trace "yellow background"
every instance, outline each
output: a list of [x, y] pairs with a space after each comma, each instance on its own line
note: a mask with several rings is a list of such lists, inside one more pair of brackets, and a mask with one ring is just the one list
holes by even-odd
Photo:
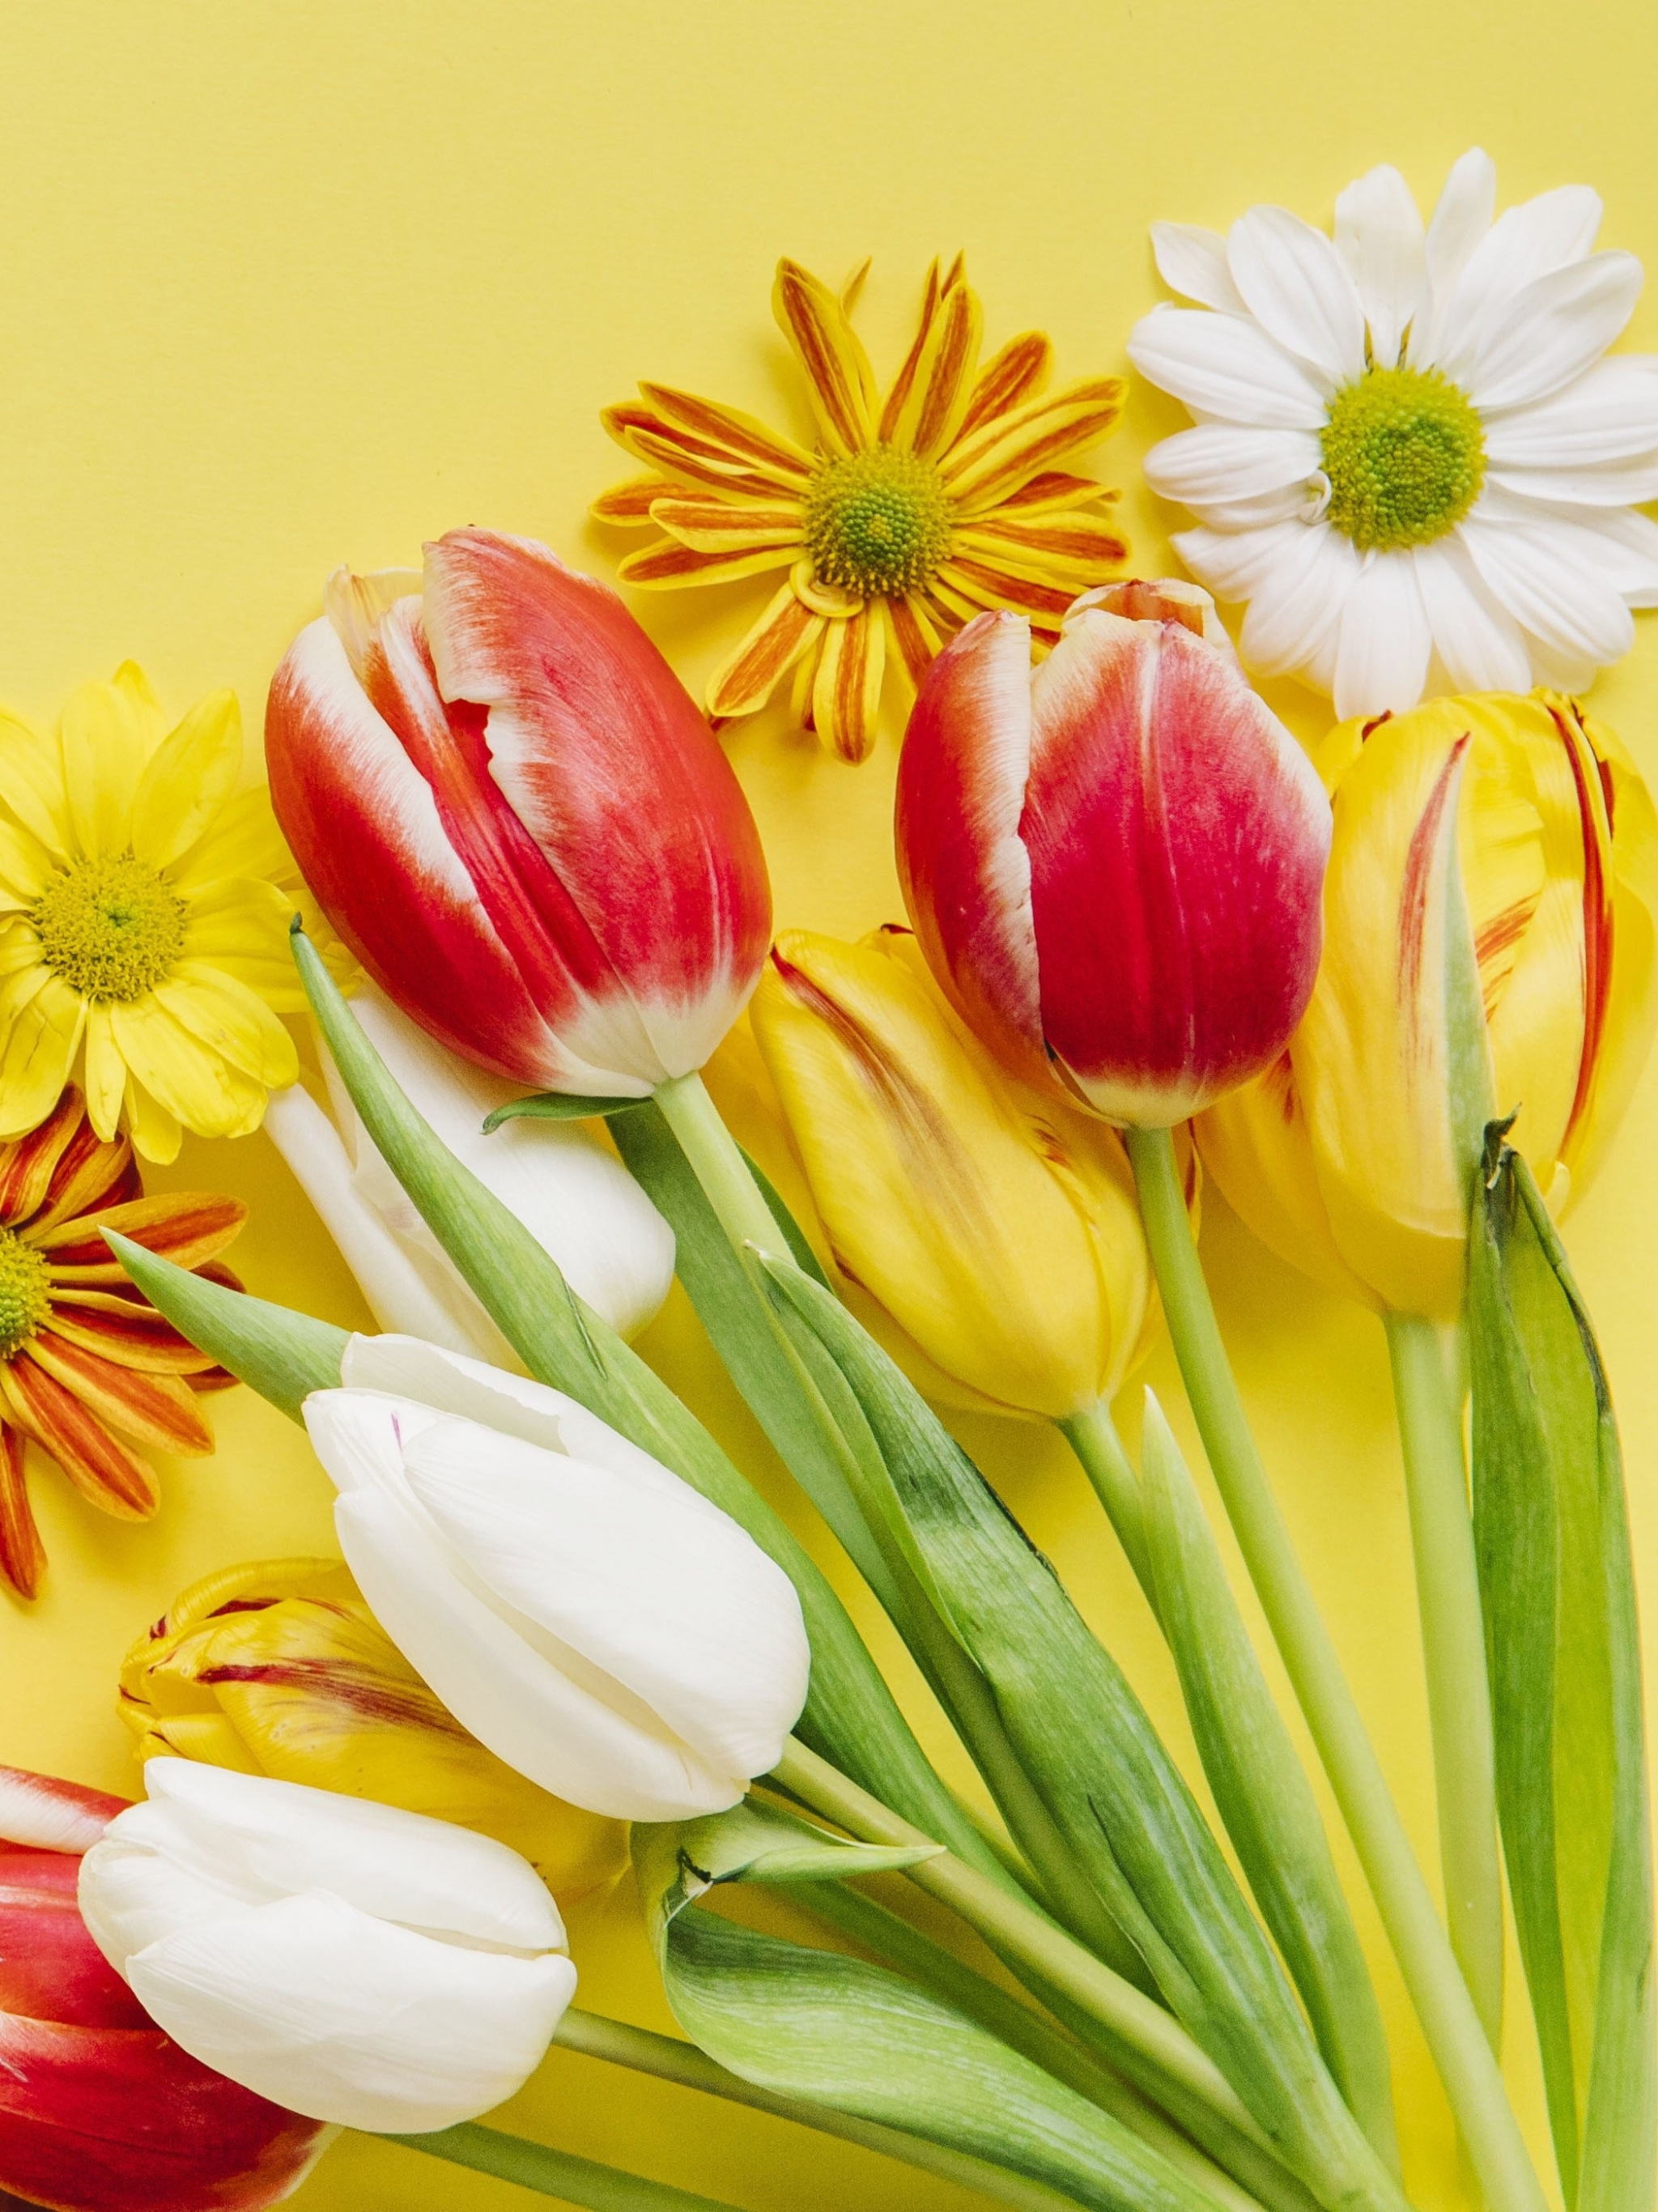
[[[883, 368], [901, 344], [927, 258], [964, 246], [993, 342], [1034, 322], [1053, 331], [1062, 375], [1121, 368], [1128, 326], [1159, 295], [1145, 238], [1156, 216], [1224, 225], [1250, 203], [1277, 199], [1322, 222], [1342, 185], [1377, 161], [1396, 161], [1427, 205], [1455, 156], [1476, 142], [1496, 156], [1504, 204], [1566, 180], [1592, 180], [1607, 203], [1604, 239], [1658, 266], [1658, 15], [1646, 5], [1400, 0], [1367, 9], [1294, 0], [270, 0], [260, 7], [183, 0], [8, 0], [0, 12], [0, 697], [43, 719], [73, 683], [138, 656], [173, 708], [232, 683], [256, 737], [268, 674], [333, 566], [412, 563], [423, 538], [471, 520], [535, 535], [603, 574], [617, 550], [583, 520], [587, 498], [629, 467], [602, 436], [596, 410], [652, 375], [805, 423], [766, 309], [772, 264], [786, 251], [832, 279], [873, 253], [861, 324]], [[1424, 1856], [1434, 1844], [1402, 1492], [1380, 1331], [1270, 1261], [1212, 1201], [1204, 1237], [1223, 1318], [1291, 1522]], [[297, 1431], [243, 1393], [216, 1402], [218, 1457], [168, 1470], [161, 1518], [139, 1531], [101, 1521], [36, 1470], [52, 1579], [33, 1610], [0, 1601], [0, 1758], [123, 1789], [135, 1781], [111, 1701], [118, 1653], [184, 1582], [229, 1559], [331, 1545], [328, 1490]], [[557, 2055], [508, 2115], [528, 2132], [768, 2212], [938, 2212], [978, 2201], [845, 2146]], [[838, 769], [771, 714], [731, 738], [769, 847], [780, 920], [853, 933], [896, 911], [888, 833], [894, 734], [861, 772]], [[1658, 1614], [1658, 1403], [1651, 1254], [1658, 1231], [1658, 1079], [1649, 1078], [1608, 1169], [1568, 1228], [1619, 1396], [1649, 1613]], [[1174, 1681], [1127, 1572], [1065, 1449], [1047, 1434], [987, 1422], [963, 1429], [1182, 1747]], [[334, 1252], [263, 1139], [189, 1148], [167, 1183], [234, 1188], [254, 1202], [238, 1261], [258, 1291], [353, 1322], [363, 1315]], [[529, 2195], [391, 2148], [346, 2138], [299, 2197], [306, 2212], [528, 2207]], [[1424, 2209], [1461, 2204], [1446, 2114], [1394, 1976], [1382, 1966], [1412, 2182]], [[575, 1919], [584, 2002], [668, 2026], [626, 1898]], [[762, 585], [644, 602], [641, 615], [694, 685], [760, 601]], [[1171, 516], [1138, 486], [1137, 459], [1181, 412], [1144, 391], [1095, 465], [1122, 485], [1139, 573], [1162, 570]], [[778, 1479], [679, 1310], [646, 1347], [778, 1492]], [[1595, 705], [1658, 775], [1658, 618], [1645, 616], [1634, 656], [1596, 688]], [[1529, 2045], [1512, 2004], [1509, 2066], [1539, 2135]], [[1320, 702], [1287, 686], [1278, 702], [1304, 737], [1323, 726]], [[1648, 298], [1626, 344], [1658, 345], [1658, 301]], [[1150, 1379], [1178, 1399], [1166, 1354]]]

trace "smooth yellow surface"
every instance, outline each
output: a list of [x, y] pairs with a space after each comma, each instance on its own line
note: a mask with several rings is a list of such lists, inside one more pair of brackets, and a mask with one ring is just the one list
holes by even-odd
[[[1453, 158], [1477, 141], [1497, 159], [1503, 201], [1586, 179], [1606, 198], [1605, 238], [1658, 266], [1658, 177], [1651, 155], [1658, 19], [1649, 6], [1404, 0], [1363, 10], [1302, 0], [1048, 0], [1035, 8], [966, 0], [280, 0], [264, 8], [183, 0], [7, 0], [0, 27], [0, 698], [33, 718], [133, 653], [173, 708], [231, 683], [255, 729], [268, 674], [333, 566], [412, 562], [423, 537], [474, 520], [531, 533], [601, 571], [623, 546], [584, 522], [586, 500], [628, 468], [596, 421], [641, 375], [680, 381], [805, 427], [766, 307], [773, 262], [786, 251], [832, 279], [874, 253], [860, 323], [884, 366], [908, 325], [926, 258], [964, 246], [994, 342], [1033, 322], [1053, 331], [1061, 375], [1121, 369], [1129, 324], [1159, 295], [1145, 233], [1155, 216], [1224, 224], [1250, 203], [1276, 198], [1322, 222], [1345, 181], [1391, 159], [1429, 203]], [[1272, 1261], [1213, 1203], [1203, 1238], [1227, 1332], [1291, 1522], [1428, 1863], [1436, 1856], [1401, 1482], [1380, 1328]], [[329, 1547], [329, 1493], [297, 1431], [240, 1393], [217, 1402], [218, 1457], [168, 1470], [161, 1519], [136, 1531], [94, 1518], [50, 1473], [36, 1480], [52, 1572], [33, 1612], [0, 1601], [0, 1757], [119, 1788], [137, 1779], [111, 1701], [121, 1652], [184, 1583], [234, 1559]], [[556, 2056], [507, 2123], [762, 2212], [965, 2212], [975, 2199], [825, 2140]], [[896, 911], [887, 836], [894, 744], [856, 772], [836, 767], [770, 715], [730, 741], [766, 831], [781, 921], [855, 934]], [[1652, 1355], [1658, 1082], [1649, 1074], [1609, 1164], [1568, 1228], [1619, 1396], [1648, 1612], [1658, 1615], [1658, 1365]], [[1056, 1438], [989, 1419], [962, 1427], [1180, 1743], [1173, 1676], [1090, 1495]], [[265, 1140], [196, 1144], [157, 1182], [233, 1188], [254, 1203], [239, 1261], [258, 1291], [353, 1322], [365, 1318], [343, 1269]], [[538, 2200], [394, 2148], [347, 2139], [295, 2200], [307, 2212], [503, 2212]], [[1447, 2117], [1394, 1976], [1383, 1968], [1412, 2184], [1424, 2212], [1462, 2205]], [[626, 1897], [574, 1923], [584, 2002], [667, 2025]], [[695, 684], [760, 604], [764, 585], [641, 601], [641, 617]], [[1141, 574], [1164, 567], [1169, 515], [1137, 484], [1137, 457], [1184, 416], [1140, 391], [1097, 467], [1119, 483]], [[657, 1326], [647, 1348], [780, 1495], [784, 1489], [681, 1310]], [[1594, 708], [1658, 774], [1658, 617], [1642, 616], [1635, 655], [1595, 688]], [[1516, 2004], [1508, 2055], [1536, 2136], [1535, 2069]], [[1286, 685], [1278, 703], [1309, 738], [1327, 720], [1319, 702]], [[1658, 301], [1648, 299], [1626, 343], [1658, 347]], [[1167, 1353], [1150, 1379], [1182, 1419]]]

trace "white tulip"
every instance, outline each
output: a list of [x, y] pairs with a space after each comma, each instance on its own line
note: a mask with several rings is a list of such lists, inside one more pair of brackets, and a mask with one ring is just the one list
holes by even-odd
[[373, 2130], [422, 2133], [472, 2118], [513, 2094], [539, 2063], [577, 1984], [557, 1908], [529, 1864], [503, 1844], [443, 1821], [327, 1791], [173, 1758], [146, 1764], [149, 1800], [119, 1814], [84, 1856], [79, 1878], [79, 1907], [93, 1938], [158, 2025], [191, 2056], [257, 2094], [311, 2118]]
[[[466, 1062], [429, 1037], [371, 985], [362, 986], [352, 1010], [396, 1082], [446, 1146], [504, 1203], [557, 1262], [574, 1290], [625, 1337], [637, 1334], [658, 1311], [671, 1283], [676, 1256], [674, 1234], [653, 1202], [613, 1154], [579, 1124], [516, 1120], [485, 1137], [481, 1126], [489, 1112], [519, 1093], [515, 1087]], [[300, 1084], [270, 1096], [264, 1125], [328, 1229], [380, 1324], [501, 1364], [513, 1363], [510, 1350], [376, 1150], [325, 1050], [332, 1120]]]
[[794, 1585], [738, 1524], [642, 1450], [562, 1393], [410, 1338], [355, 1336], [344, 1353], [342, 1389], [313, 1394], [304, 1409], [313, 1443], [337, 1487], [336, 1528], [343, 1553], [377, 1620], [454, 1717], [516, 1771], [568, 1802], [615, 1817], [660, 1822], [727, 1808], [776, 1763], [805, 1696], [811, 1656]]

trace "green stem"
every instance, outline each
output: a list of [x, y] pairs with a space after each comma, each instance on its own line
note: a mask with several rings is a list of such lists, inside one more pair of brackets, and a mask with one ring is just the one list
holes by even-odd
[[1099, 1402], [1056, 1423], [1065, 1435], [1108, 1516], [1154, 1615], [1158, 1609], [1144, 1522], [1144, 1511], [1139, 1480], [1104, 1402]]
[[726, 1128], [698, 1073], [694, 1073], [661, 1084], [654, 1094], [657, 1105], [687, 1157], [722, 1227], [739, 1252], [748, 1243], [775, 1254], [786, 1249], [783, 1237], [736, 1143]]
[[389, 2136], [384, 2139], [508, 2182], [592, 2212], [733, 2212], [725, 2200], [716, 2200], [471, 2123], [430, 2133]]
[[1500, 2051], [1503, 1996], [1504, 1932], [1502, 1876], [1498, 1852], [1493, 1736], [1485, 1638], [1460, 1416], [1438, 1329], [1420, 1317], [1390, 1312], [1385, 1321], [1407, 1489], [1431, 1725], [1442, 1865], [1450, 1940], [1494, 2051]]
[[696, 2046], [669, 2036], [572, 2008], [565, 2013], [553, 2038], [555, 2045], [792, 2121], [914, 2166], [1016, 2208], [1016, 2212], [1060, 2212], [1074, 2200], [1042, 2184], [900, 2130], [766, 2090], [722, 2067]]
[[1497, 2212], [1545, 2212], [1546, 2203], [1481, 2021], [1439, 1918], [1334, 1650], [1292, 1547], [1254, 1442], [1224, 1348], [1191, 1231], [1169, 1131], [1130, 1129], [1127, 1134], [1148, 1238], [1174, 1347], [1209, 1461], [1259, 1597], [1371, 1888], [1487, 2202]]

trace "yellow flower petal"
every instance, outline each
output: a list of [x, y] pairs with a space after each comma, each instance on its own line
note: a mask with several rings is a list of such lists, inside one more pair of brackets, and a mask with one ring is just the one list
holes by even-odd
[[53, 856], [28, 830], [0, 816], [0, 912], [26, 911], [33, 907], [57, 872]]
[[[935, 255], [928, 268], [924, 283], [922, 301], [915, 335], [883, 404], [876, 433], [878, 442], [890, 443], [900, 416], [914, 386], [915, 377], [942, 293], [939, 258]], [[849, 313], [851, 303], [842, 296], [842, 305]]]
[[872, 442], [876, 388], [866, 354], [835, 294], [800, 265], [786, 258], [779, 262], [773, 295], [774, 314], [806, 374], [813, 408], [829, 451], [843, 456], [865, 448]]
[[878, 605], [867, 606], [847, 620], [829, 624], [814, 681], [812, 698], [814, 726], [826, 745], [840, 757], [855, 765], [867, 757], [875, 744], [878, 703], [884, 672], [886, 626]]
[[70, 844], [61, 745], [57, 736], [40, 733], [14, 716], [0, 712], [0, 801], [15, 820], [56, 861], [68, 860]]
[[982, 311], [977, 295], [963, 283], [944, 295], [918, 357], [910, 386], [887, 435], [887, 442], [926, 458], [943, 453], [954, 440], [967, 410], [982, 330]]
[[805, 607], [786, 583], [774, 597], [760, 617], [729, 657], [710, 677], [706, 695], [707, 710], [713, 716], [728, 718], [756, 712], [770, 696], [778, 681], [800, 658], [826, 627], [825, 618]]
[[114, 1038], [108, 1006], [94, 1004], [88, 1008], [82, 1085], [89, 1119], [97, 1135], [106, 1142], [112, 1140], [118, 1132], [128, 1072]]
[[160, 708], [142, 672], [131, 662], [124, 664], [111, 681], [84, 684], [71, 693], [62, 713], [60, 731], [70, 828], [77, 850], [87, 857], [123, 854], [131, 844], [134, 802], [143, 769], [160, 741], [163, 724]]
[[264, 1109], [265, 1089], [189, 1031], [154, 994], [131, 1004], [111, 1007], [113, 1038], [134, 1079], [169, 1115], [201, 1136], [228, 1136], [246, 1133], [258, 1126]]
[[748, 540], [745, 549], [721, 553], [698, 551], [671, 538], [626, 557], [617, 567], [621, 581], [636, 587], [671, 588], [730, 581], [791, 565], [796, 557], [798, 536], [785, 543], [763, 544], [756, 551]]
[[197, 704], [155, 752], [144, 769], [133, 804], [131, 847], [134, 855], [160, 870], [179, 859], [201, 838], [234, 791], [240, 769], [242, 745], [240, 709], [234, 692], [221, 690]]
[[984, 367], [975, 383], [959, 432], [964, 436], [1039, 395], [1051, 374], [1054, 352], [1051, 338], [1042, 331], [1029, 331], [1010, 339]]
[[918, 688], [931, 661], [941, 649], [940, 634], [919, 597], [911, 594], [885, 602], [886, 612], [899, 658], [898, 664], [902, 669], [912, 689]]
[[994, 505], [1029, 478], [1102, 440], [1116, 424], [1127, 388], [1121, 379], [1098, 377], [1078, 380], [1050, 397], [1034, 400], [1008, 414], [990, 420], [959, 442], [943, 461], [943, 472], [954, 501], [965, 516]]
[[67, 1081], [84, 1024], [85, 1002], [57, 978], [37, 968], [14, 980], [21, 988], [9, 1013], [3, 1054], [0, 1055], [0, 1139], [14, 1137], [35, 1127], [55, 1106]]
[[280, 884], [294, 880], [298, 874], [270, 806], [268, 790], [263, 785], [238, 793], [225, 804], [195, 846], [168, 870], [167, 881], [186, 899], [207, 885], [231, 878], [262, 878]]
[[661, 476], [654, 472], [629, 479], [604, 492], [590, 504], [589, 512], [594, 520], [617, 526], [637, 527], [650, 524], [652, 503], [663, 496], [666, 487]]
[[206, 962], [185, 958], [177, 963], [172, 975], [156, 988], [155, 999], [192, 1036], [265, 1089], [285, 1087], [298, 1079], [298, 1061], [295, 1042], [278, 1018], [252, 989]]
[[770, 546], [796, 547], [803, 541], [804, 514], [799, 501], [738, 504], [711, 495], [661, 490], [651, 510], [651, 520], [680, 543], [701, 552], [720, 553]]
[[177, 1158], [182, 1145], [182, 1127], [179, 1118], [128, 1074], [124, 1105], [125, 1121], [135, 1150], [145, 1160], [158, 1164], [168, 1164]]
[[955, 532], [956, 550], [999, 568], [1082, 592], [1104, 581], [1127, 556], [1127, 544], [1107, 516], [1079, 512], [1065, 512], [1029, 519], [999, 509]]
[[673, 428], [711, 449], [723, 450], [739, 462], [796, 492], [805, 488], [815, 465], [811, 454], [790, 439], [744, 412], [660, 383], [645, 382], [639, 388], [647, 404], [656, 409]]

